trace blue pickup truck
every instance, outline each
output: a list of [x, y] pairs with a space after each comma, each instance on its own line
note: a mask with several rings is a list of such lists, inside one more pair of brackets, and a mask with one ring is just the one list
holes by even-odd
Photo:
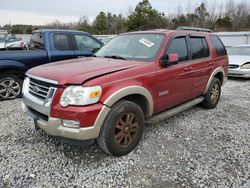
[[99, 49], [103, 46], [103, 43], [93, 36], [88, 33], [84, 32], [69, 30], [38, 30], [33, 32], [30, 43], [26, 48], [26, 50], [12, 51], [0, 51], [0, 100], [13, 99], [18, 97], [21, 95], [22, 85], [23, 79], [26, 71], [31, 68], [37, 66], [51, 62], [76, 58], [84, 56], [91, 56]]

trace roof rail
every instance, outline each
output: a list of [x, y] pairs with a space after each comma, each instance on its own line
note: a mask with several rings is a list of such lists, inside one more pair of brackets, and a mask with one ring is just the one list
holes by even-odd
[[179, 26], [179, 28], [178, 26], [176, 30], [189, 30], [201, 32], [207, 32], [211, 33], [212, 31], [213, 30], [203, 28], [195, 27], [189, 27], [183, 26]]

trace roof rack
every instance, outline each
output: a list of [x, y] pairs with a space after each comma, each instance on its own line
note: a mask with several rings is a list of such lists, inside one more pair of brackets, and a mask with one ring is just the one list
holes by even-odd
[[203, 28], [195, 27], [189, 27], [183, 26], [179, 26], [179, 28], [178, 26], [176, 30], [189, 30], [201, 32], [207, 32], [211, 33], [212, 31], [213, 30]]

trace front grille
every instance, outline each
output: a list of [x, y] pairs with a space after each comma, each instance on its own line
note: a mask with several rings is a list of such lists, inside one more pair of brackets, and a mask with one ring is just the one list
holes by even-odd
[[231, 64], [229, 64], [229, 68], [234, 69], [239, 68], [239, 65]]
[[54, 94], [55, 90], [55, 85], [47, 82], [41, 81], [36, 79], [30, 78], [29, 83], [29, 93], [34, 96], [38, 98], [43, 101], [45, 101], [52, 98]]

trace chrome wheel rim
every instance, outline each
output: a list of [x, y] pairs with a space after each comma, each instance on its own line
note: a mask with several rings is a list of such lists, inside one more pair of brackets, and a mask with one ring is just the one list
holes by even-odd
[[121, 147], [128, 147], [135, 139], [139, 131], [139, 123], [138, 119], [134, 113], [125, 113], [117, 122], [115, 128], [115, 133], [114, 138], [115, 144]]
[[218, 84], [216, 84], [212, 87], [211, 97], [211, 101], [214, 105], [218, 100], [220, 92], [220, 89]]
[[5, 99], [13, 99], [19, 96], [19, 95], [21, 91], [21, 87], [19, 83], [17, 82], [12, 78], [6, 78], [0, 82], [0, 98]]

